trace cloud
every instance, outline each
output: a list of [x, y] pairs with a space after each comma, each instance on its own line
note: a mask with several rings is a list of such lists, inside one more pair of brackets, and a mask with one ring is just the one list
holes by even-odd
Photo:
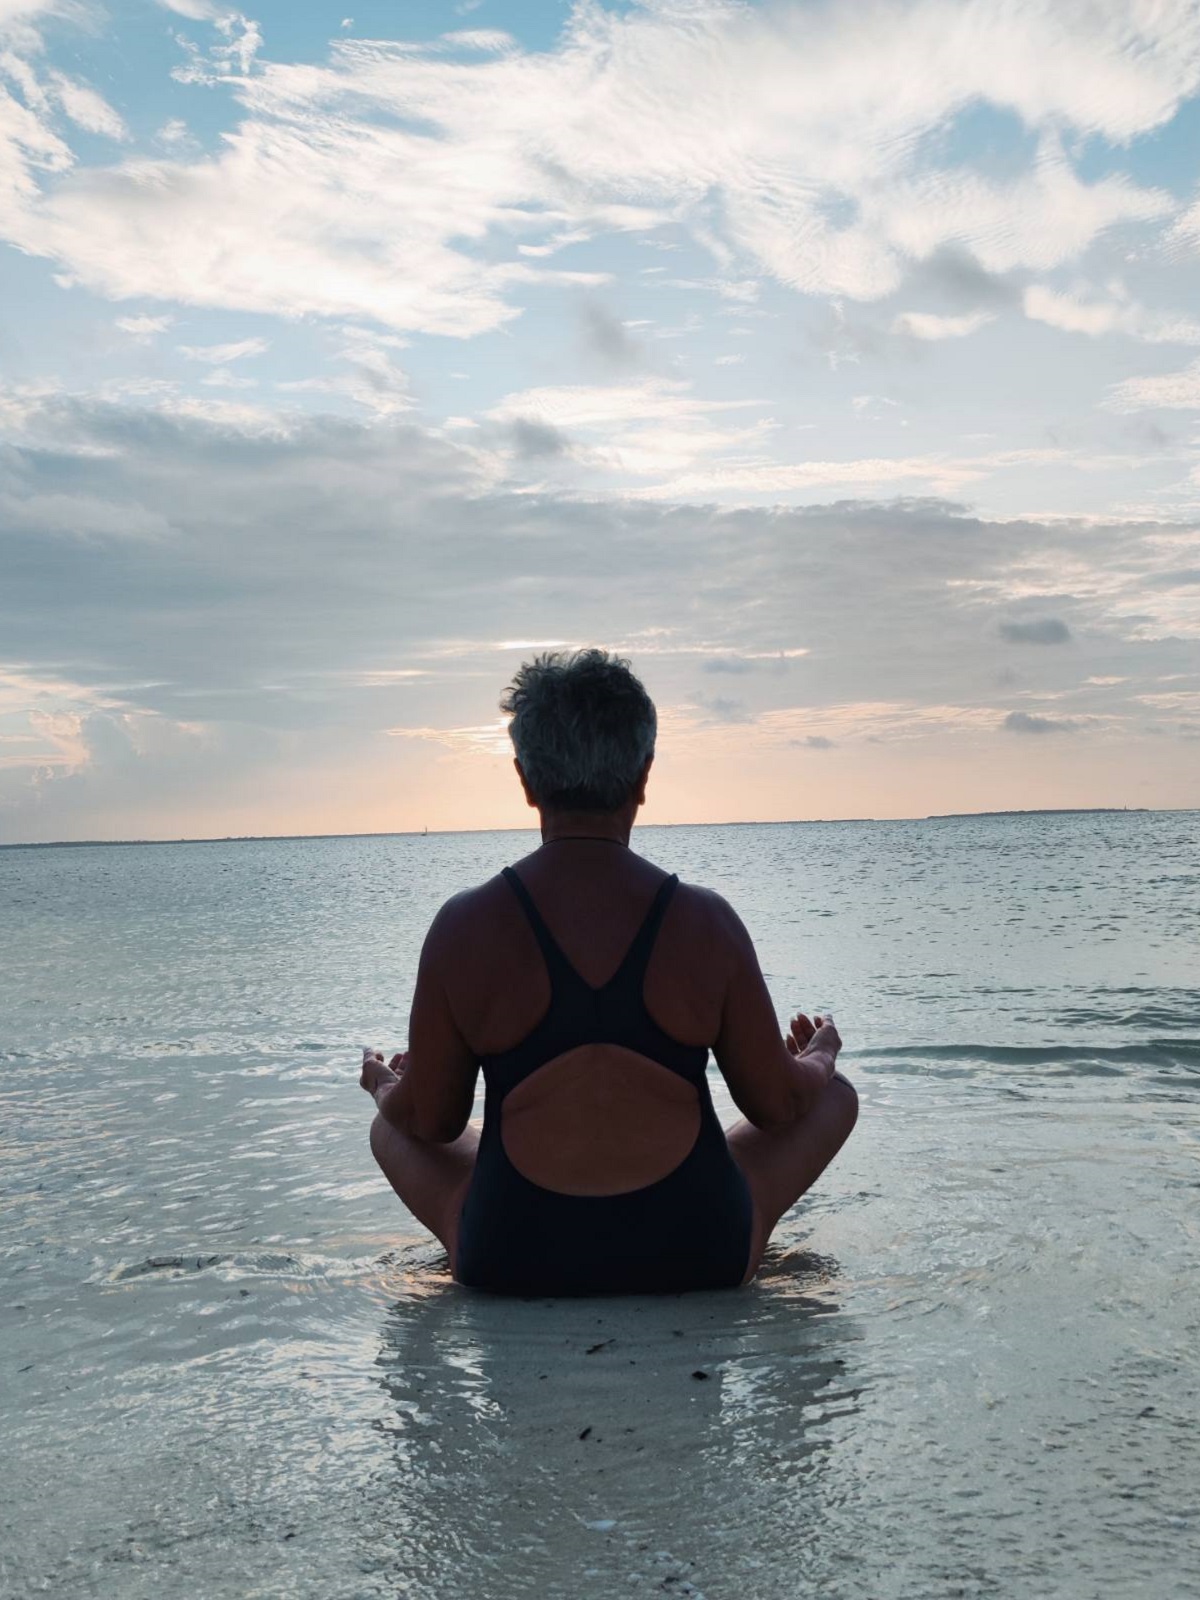
[[[896, 252], [919, 258], [938, 249], [948, 240], [958, 239], [988, 272], [1001, 275], [1022, 267], [1042, 271], [1078, 257], [1098, 235], [1120, 222], [1157, 220], [1171, 212], [1171, 202], [1164, 192], [1139, 189], [1120, 176], [1085, 185], [1077, 176], [1055, 137], [1046, 136], [1030, 171], [1015, 181], [1000, 184], [974, 171], [919, 173], [887, 190], [878, 200], [878, 230], [893, 240]], [[900, 275], [897, 263], [878, 286], [880, 295], [897, 287]]]
[[[767, 277], [808, 294], [872, 301], [895, 291], [918, 264], [968, 293], [1016, 272], [1044, 272], [1075, 259], [1111, 227], [1169, 216], [1172, 198], [1116, 174], [1084, 182], [1067, 151], [1067, 137], [1122, 145], [1163, 125], [1200, 84], [1200, 22], [1189, 0], [1128, 11], [1082, 3], [996, 8], [930, 0], [873, 8], [868, 29], [839, 8], [782, 3], [760, 8], [704, 0], [616, 9], [578, 3], [553, 48], [525, 51], [490, 30], [444, 36], [435, 46], [337, 38], [325, 63], [261, 61], [258, 24], [197, 0], [169, 0], [172, 10], [215, 24], [217, 42], [204, 54], [196, 46], [176, 75], [188, 83], [225, 85], [241, 108], [217, 155], [76, 168], [69, 183], [56, 182], [18, 127], [9, 132], [5, 237], [96, 293], [279, 314], [365, 317], [401, 329], [468, 338], [503, 326], [536, 289], [603, 282], [603, 274], [557, 273], [532, 253], [564, 237], [669, 230], [692, 237], [717, 263], [728, 295]], [[1012, 114], [1031, 135], [1036, 154], [1003, 180], [954, 162], [931, 165], [928, 142], [982, 102]]]
[[[508, 492], [497, 485], [491, 444], [473, 450], [392, 415], [363, 422], [234, 406], [179, 410], [177, 401], [119, 405], [87, 397], [0, 391], [0, 639], [19, 686], [8, 710], [0, 697], [0, 733], [36, 743], [4, 744], [0, 796], [8, 830], [92, 831], [95, 797], [176, 816], [187, 783], [196, 806], [252, 793], [265, 771], [295, 786], [312, 752], [351, 767], [376, 761], [384, 729], [486, 730], [494, 720], [500, 656], [534, 640], [600, 641], [633, 656], [667, 712], [673, 707], [697, 738], [752, 741], [739, 749], [781, 750], [792, 739], [824, 738], [848, 748], [869, 738], [916, 746], [928, 739], [984, 737], [1005, 720], [992, 685], [1010, 647], [994, 630], [995, 608], [1071, 602], [1073, 649], [1025, 652], [1026, 686], [1068, 723], [1085, 716], [1096, 740], [1110, 728], [1146, 726], [1147, 707], [1132, 701], [1153, 678], [1194, 671], [1200, 620], [1196, 586], [1154, 587], [1153, 578], [1191, 570], [1199, 530], [1140, 522], [988, 521], [938, 499], [718, 510], [710, 506]], [[57, 723], [74, 752], [68, 781], [58, 748], [28, 722], [27, 711], [82, 721]], [[698, 664], [708, 685], [737, 678], [737, 695], [694, 693]], [[1166, 737], [1183, 711], [1160, 707]], [[57, 778], [32, 781], [52, 757]]]
[[569, 452], [569, 441], [567, 435], [559, 429], [543, 422], [516, 416], [511, 423], [513, 442], [518, 455], [526, 459], [538, 459], [561, 456]]
[[157, 3], [165, 9], [190, 20], [201, 21], [209, 21], [214, 19], [218, 13], [218, 8], [208, 0], [157, 0]]
[[1169, 570], [1155, 575], [1148, 579], [1152, 586], [1170, 589], [1179, 587], [1200, 586], [1200, 567]]
[[383, 730], [387, 737], [444, 745], [456, 752], [510, 755], [511, 749], [507, 719], [497, 719], [490, 723], [458, 727], [424, 726], [395, 726]]
[[239, 375], [227, 368], [215, 368], [199, 381], [204, 385], [210, 387], [233, 389], [244, 389], [257, 387], [257, 380], [249, 377]]
[[461, 29], [450, 31], [442, 35], [435, 46], [429, 47], [443, 50], [477, 52], [488, 54], [506, 54], [517, 49], [517, 42], [511, 34], [501, 29]]
[[502, 421], [517, 415], [537, 415], [569, 427], [585, 428], [633, 422], [656, 421], [679, 423], [687, 419], [706, 419], [716, 413], [754, 405], [753, 400], [712, 401], [693, 396], [689, 384], [681, 380], [649, 378], [635, 384], [550, 386], [515, 392], [503, 398], [487, 415]]
[[971, 253], [955, 242], [950, 242], [911, 266], [905, 281], [905, 290], [934, 295], [940, 302], [966, 309], [981, 309], [995, 312], [1019, 306], [1022, 298], [1021, 286], [1009, 275], [987, 271]]
[[1018, 644], [1051, 645], [1068, 643], [1072, 636], [1066, 623], [1059, 618], [1047, 617], [1024, 622], [1020, 621], [1003, 622], [999, 623], [999, 633], [1007, 642]]
[[169, 147], [183, 146], [191, 141], [191, 135], [186, 122], [179, 118], [170, 118], [158, 130], [156, 137], [159, 142]]
[[1200, 357], [1182, 370], [1158, 375], [1128, 379], [1109, 388], [1105, 402], [1106, 408], [1120, 412], [1131, 412], [1152, 408], [1175, 409], [1200, 409]]
[[826, 750], [835, 748], [835, 741], [821, 735], [809, 735], [803, 738], [792, 742], [803, 748], [818, 750]]
[[[1043, 463], [1065, 463], [1070, 459], [1068, 451], [1053, 448], [957, 457], [945, 455], [849, 457], [783, 461], [759, 453], [737, 460], [733, 445], [754, 442], [752, 430], [722, 434], [714, 431], [702, 450], [697, 439], [690, 461], [648, 455], [639, 465], [642, 471], [662, 474], [658, 482], [640, 487], [636, 492], [646, 497], [663, 500], [712, 499], [759, 502], [826, 489], [852, 490], [862, 495], [888, 493], [898, 485], [918, 487], [942, 495], [958, 494], [967, 486], [1016, 465], [1033, 466]], [[1082, 457], [1080, 462], [1096, 467], [1096, 458]]]
[[909, 311], [901, 313], [894, 318], [890, 331], [926, 341], [936, 341], [967, 336], [995, 319], [995, 313], [980, 311], [957, 316], [949, 316]]
[[155, 336], [168, 330], [175, 320], [169, 315], [153, 316], [142, 314], [133, 316], [115, 318], [115, 325], [119, 330], [130, 335], [140, 343], [147, 343]]
[[235, 361], [264, 354], [269, 348], [268, 341], [260, 337], [251, 337], [244, 340], [208, 346], [178, 346], [180, 352], [190, 359], [212, 365], [223, 366]]
[[[710, 674], [741, 675], [766, 672], [775, 675], [786, 673], [792, 661], [806, 657], [810, 653], [806, 647], [789, 647], [776, 650], [747, 651], [738, 655], [717, 656], [701, 662], [701, 670]], [[703, 647], [698, 647], [698, 653], [704, 653]]]
[[643, 364], [645, 358], [642, 346], [629, 332], [625, 325], [613, 316], [598, 302], [589, 299], [582, 305], [581, 314], [587, 349], [600, 357], [607, 366], [623, 371], [634, 370]]
[[1115, 331], [1153, 343], [1171, 343], [1200, 344], [1200, 322], [1177, 313], [1149, 311], [1138, 303], [1125, 299], [1089, 299], [1056, 292], [1042, 285], [1034, 284], [1026, 289], [1023, 302], [1025, 316], [1064, 331], [1082, 333], [1095, 338]]
[[[189, 39], [177, 35], [176, 40], [186, 53], [185, 64], [176, 68], [172, 75], [181, 83], [203, 85], [235, 81], [250, 75], [263, 40], [259, 23], [237, 12], [211, 9], [205, 6], [205, 16], [197, 20], [211, 20], [222, 43], [212, 43], [206, 55]], [[167, 0], [177, 10], [179, 0]], [[190, 7], [191, 0], [183, 0]]]
[[705, 461], [761, 462], [761, 448], [776, 426], [770, 417], [741, 423], [724, 416], [757, 409], [760, 403], [749, 399], [711, 400], [695, 395], [687, 381], [645, 377], [637, 382], [603, 385], [560, 385], [513, 392], [488, 411], [487, 419], [501, 424], [534, 423], [573, 440], [578, 486], [637, 485], [637, 492], [660, 492], [662, 481], [650, 488], [646, 480], [689, 472]]
[[712, 696], [696, 693], [689, 697], [687, 704], [697, 710], [700, 726], [743, 725], [752, 723], [756, 718], [744, 701], [730, 697]]
[[1195, 247], [1200, 244], [1200, 198], [1176, 219], [1168, 235], [1168, 243], [1180, 247]]
[[130, 136], [124, 121], [100, 94], [91, 87], [58, 71], [50, 73], [49, 81], [53, 94], [71, 121], [84, 130], [117, 141], [127, 140]]
[[0, 37], [7, 33], [17, 33], [20, 37], [20, 30], [38, 16], [48, 17], [58, 14], [77, 14], [82, 8], [68, 0], [0, 0]]
[[1070, 720], [1050, 718], [1018, 711], [1009, 713], [1004, 719], [1002, 726], [1005, 730], [1019, 734], [1040, 735], [1055, 733], [1068, 733], [1078, 731], [1079, 723]]
[[[282, 381], [276, 386], [281, 394], [312, 393], [345, 396], [379, 416], [395, 415], [413, 409], [413, 403], [407, 372], [395, 361], [391, 350], [405, 345], [405, 340], [350, 326], [341, 329], [340, 347], [332, 357], [339, 370], [329, 375]], [[444, 425], [476, 426], [472, 419], [449, 418]]]

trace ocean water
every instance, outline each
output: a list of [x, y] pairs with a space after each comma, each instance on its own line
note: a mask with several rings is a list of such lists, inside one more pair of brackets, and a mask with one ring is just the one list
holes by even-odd
[[0, 851], [0, 1595], [196, 1597], [596, 1597], [667, 1594], [743, 1599], [1200, 1596], [1200, 812], [1012, 816], [901, 822], [638, 829], [634, 845], [665, 867], [726, 893], [752, 930], [778, 1011], [833, 1009], [863, 1109], [854, 1139], [815, 1191], [786, 1218], [762, 1279], [746, 1292], [625, 1301], [499, 1301], [454, 1287], [441, 1254], [375, 1172], [366, 1144], [372, 1106], [356, 1084], [362, 1044], [401, 1047], [420, 940], [438, 903], [531, 848], [533, 835], [503, 833]]

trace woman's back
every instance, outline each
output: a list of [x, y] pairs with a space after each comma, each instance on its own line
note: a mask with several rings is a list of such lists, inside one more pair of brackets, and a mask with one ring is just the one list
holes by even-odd
[[[476, 975], [473, 1012], [460, 1023], [482, 1062], [488, 1092], [475, 1175], [463, 1214], [458, 1273], [464, 1282], [497, 1288], [573, 1289], [719, 1286], [739, 1282], [746, 1268], [751, 1222], [748, 1192], [728, 1151], [709, 1096], [704, 1069], [720, 1016], [716, 941], [696, 938], [703, 908], [676, 907], [678, 883], [617, 844], [574, 838], [521, 864], [528, 877], [508, 868], [500, 880], [509, 903], [495, 895], [474, 926], [490, 942], [494, 959]], [[676, 1034], [653, 1008], [655, 980]], [[675, 937], [668, 944], [663, 931], [671, 921]], [[556, 911], [539, 905], [539, 889]]]

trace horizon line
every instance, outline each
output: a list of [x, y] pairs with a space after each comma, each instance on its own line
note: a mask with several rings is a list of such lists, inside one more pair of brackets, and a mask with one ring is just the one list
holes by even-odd
[[[507, 827], [419, 830], [413, 829], [354, 832], [188, 836], [153, 838], [77, 839], [0, 842], [0, 850], [121, 847], [199, 844], [468, 836], [478, 834], [537, 832], [535, 825]], [[1189, 814], [1200, 807], [1158, 807], [1096, 806], [1092, 807], [1038, 807], [886, 817], [851, 817], [719, 820], [703, 822], [677, 822], [635, 823], [640, 829], [669, 828], [791, 826], [915, 822], [1027, 816]]]

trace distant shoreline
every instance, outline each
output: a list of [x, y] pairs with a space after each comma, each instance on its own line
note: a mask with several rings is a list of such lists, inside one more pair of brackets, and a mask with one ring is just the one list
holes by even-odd
[[[1139, 807], [1091, 807], [1087, 808], [1032, 808], [1013, 810], [987, 811], [960, 813], [931, 814], [923, 820], [949, 820], [976, 817], [1032, 816], [1053, 815], [1097, 815], [1148, 814], [1157, 808]], [[1195, 808], [1169, 808], [1170, 811], [1187, 811]]]
[[[0, 843], [0, 850], [124, 848], [128, 847], [335, 840], [468, 836], [476, 834], [509, 833], [525, 834], [537, 831], [532, 826], [483, 829], [435, 830], [430, 834], [411, 829], [372, 833], [206, 836], [190, 838], [31, 841]], [[1107, 807], [1046, 808], [935, 814], [918, 817], [873, 818], [869, 817], [745, 820], [734, 821], [638, 824], [642, 828], [757, 827], [830, 826], [865, 823], [879, 824], [940, 821], [979, 818], [1110, 815], [1187, 814], [1200, 808]]]

